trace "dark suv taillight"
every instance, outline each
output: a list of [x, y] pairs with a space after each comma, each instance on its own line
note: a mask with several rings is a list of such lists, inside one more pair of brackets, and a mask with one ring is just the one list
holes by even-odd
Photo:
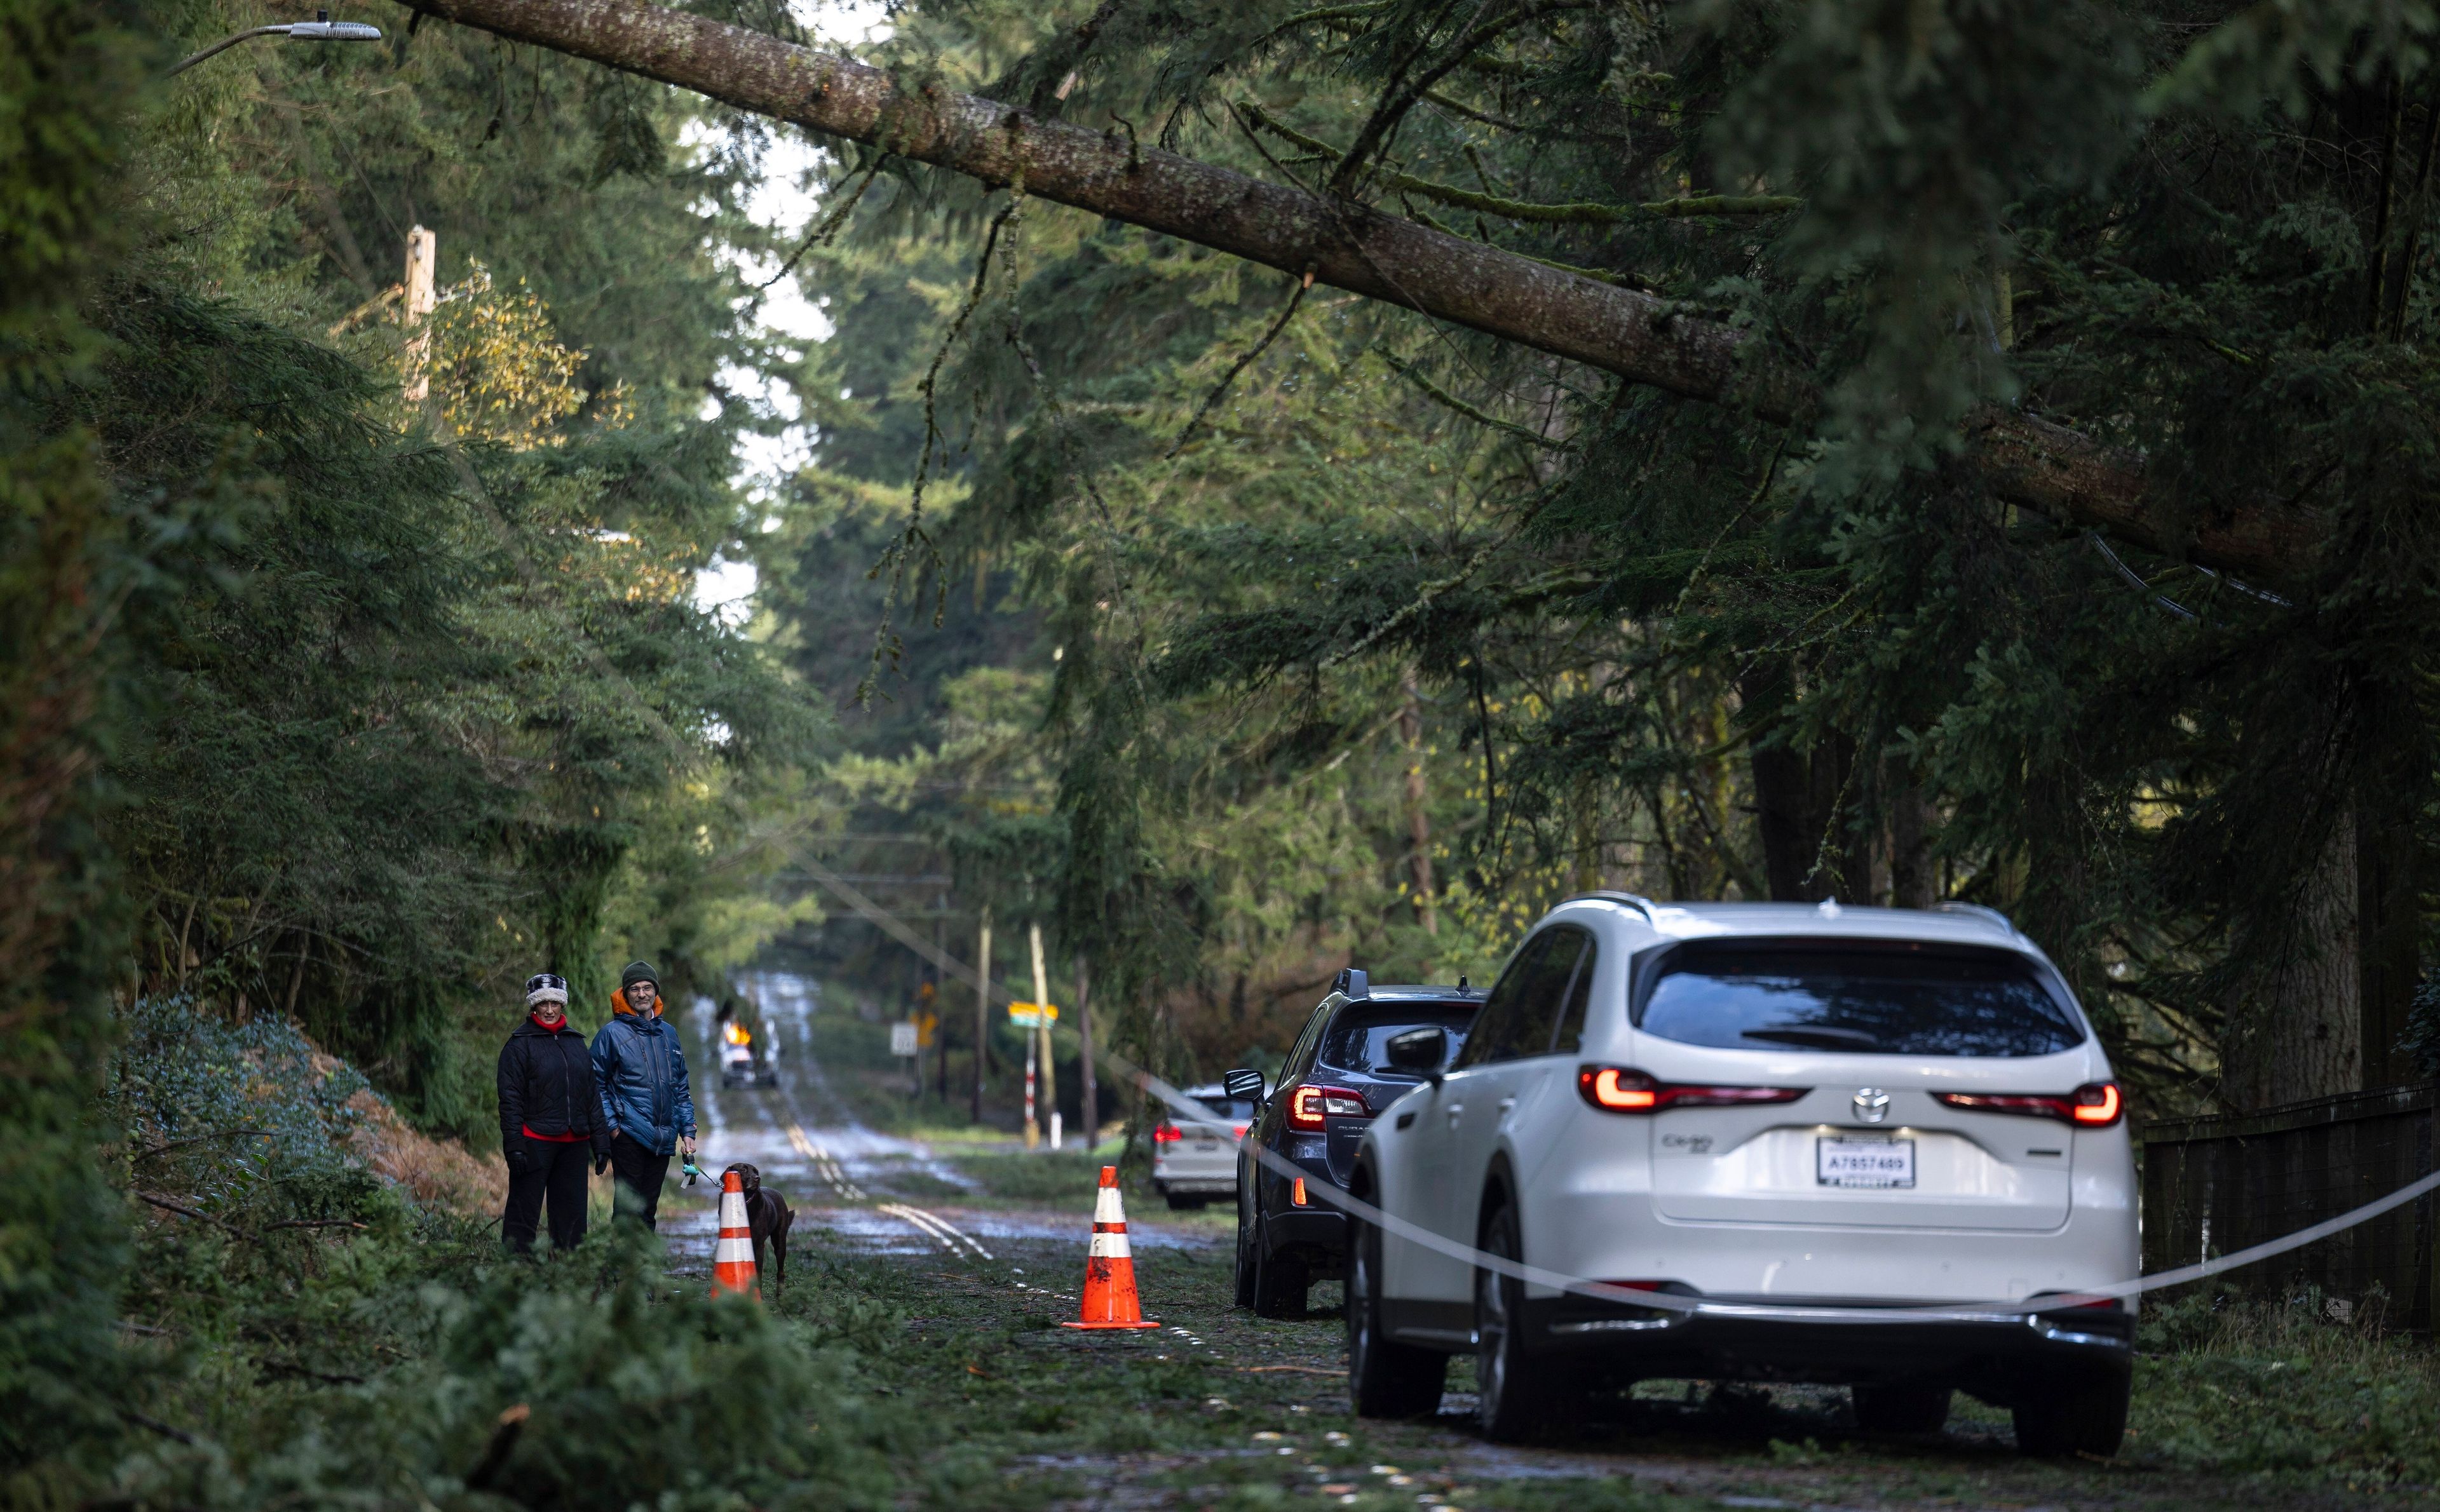
[[2115, 1082], [2090, 1083], [2067, 1094], [2036, 1094], [1934, 1093], [1935, 1099], [1947, 1106], [1959, 1109], [2047, 1117], [2080, 1127], [2100, 1128], [2117, 1124], [2124, 1112], [2124, 1096]]
[[1726, 1106], [1786, 1103], [1803, 1098], [1810, 1088], [1662, 1083], [1644, 1073], [1627, 1068], [1587, 1065], [1580, 1067], [1578, 1081], [1580, 1094], [1588, 1104], [1604, 1112], [1625, 1114], [1648, 1113], [1678, 1107]]
[[1342, 1088], [1305, 1084], [1295, 1088], [1289, 1098], [1286, 1119], [1289, 1128], [1301, 1131], [1318, 1132], [1325, 1129], [1325, 1118], [1331, 1116], [1371, 1116], [1371, 1111], [1360, 1094]]

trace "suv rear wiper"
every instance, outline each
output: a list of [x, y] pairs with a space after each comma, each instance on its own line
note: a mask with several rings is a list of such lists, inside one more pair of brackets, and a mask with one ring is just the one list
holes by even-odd
[[1853, 1048], [1877, 1051], [1882, 1047], [1879, 1037], [1864, 1031], [1826, 1026], [1790, 1026], [1741, 1030], [1740, 1038], [1830, 1049]]

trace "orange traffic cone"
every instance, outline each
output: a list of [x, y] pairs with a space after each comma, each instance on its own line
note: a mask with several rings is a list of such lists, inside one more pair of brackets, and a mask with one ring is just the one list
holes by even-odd
[[724, 1173], [720, 1210], [720, 1229], [714, 1255], [712, 1296], [745, 1295], [760, 1301], [759, 1283], [750, 1229], [739, 1174], [733, 1170]]
[[1158, 1323], [1142, 1319], [1115, 1165], [1103, 1165], [1101, 1171], [1080, 1320], [1062, 1326], [1080, 1329], [1139, 1329], [1159, 1327]]

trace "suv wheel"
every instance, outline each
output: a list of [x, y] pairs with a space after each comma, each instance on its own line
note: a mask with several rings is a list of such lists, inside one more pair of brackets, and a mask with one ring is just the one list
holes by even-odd
[[1382, 1244], [1380, 1231], [1351, 1217], [1345, 1309], [1351, 1405], [1357, 1417], [1407, 1418], [1431, 1415], [1438, 1410], [1445, 1379], [1447, 1356], [1389, 1340], [1383, 1331], [1380, 1283]]
[[1870, 1432], [1903, 1433], [1928, 1433], [1943, 1429], [1951, 1409], [1952, 1390], [1947, 1384], [1914, 1383], [1889, 1384], [1857, 1383], [1852, 1389], [1852, 1404], [1857, 1428]]
[[1273, 1320], [1302, 1316], [1311, 1280], [1305, 1264], [1274, 1252], [1258, 1213], [1253, 1248], [1253, 1275], [1251, 1307], [1256, 1316]]
[[2115, 1455], [2123, 1440], [2131, 1392], [2131, 1377], [2113, 1373], [2063, 1379], [2043, 1394], [2013, 1408], [2012, 1414], [2019, 1450], [2029, 1455], [2051, 1456], [2088, 1454], [2105, 1459]]
[[[1565, 1404], [1566, 1387], [1556, 1379], [1559, 1362], [1529, 1355], [1522, 1340], [1523, 1283], [1516, 1278], [1486, 1270], [1476, 1271], [1476, 1303], [1478, 1423], [1485, 1437], [1499, 1444], [1522, 1441], [1553, 1421]], [[1522, 1259], [1521, 1236], [1514, 1207], [1503, 1201], [1489, 1212], [1479, 1246], [1488, 1254], [1509, 1261]]]

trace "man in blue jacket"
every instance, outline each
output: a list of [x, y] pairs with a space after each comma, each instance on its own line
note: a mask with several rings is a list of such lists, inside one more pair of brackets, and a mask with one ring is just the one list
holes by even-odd
[[653, 967], [639, 959], [624, 969], [620, 989], [612, 998], [614, 1015], [592, 1041], [591, 1053], [611, 1135], [611, 1163], [616, 1174], [615, 1217], [638, 1218], [648, 1229], [655, 1228], [657, 1204], [673, 1152], [695, 1153], [696, 1125], [686, 1063], [675, 1029], [662, 1019], [657, 976]]

